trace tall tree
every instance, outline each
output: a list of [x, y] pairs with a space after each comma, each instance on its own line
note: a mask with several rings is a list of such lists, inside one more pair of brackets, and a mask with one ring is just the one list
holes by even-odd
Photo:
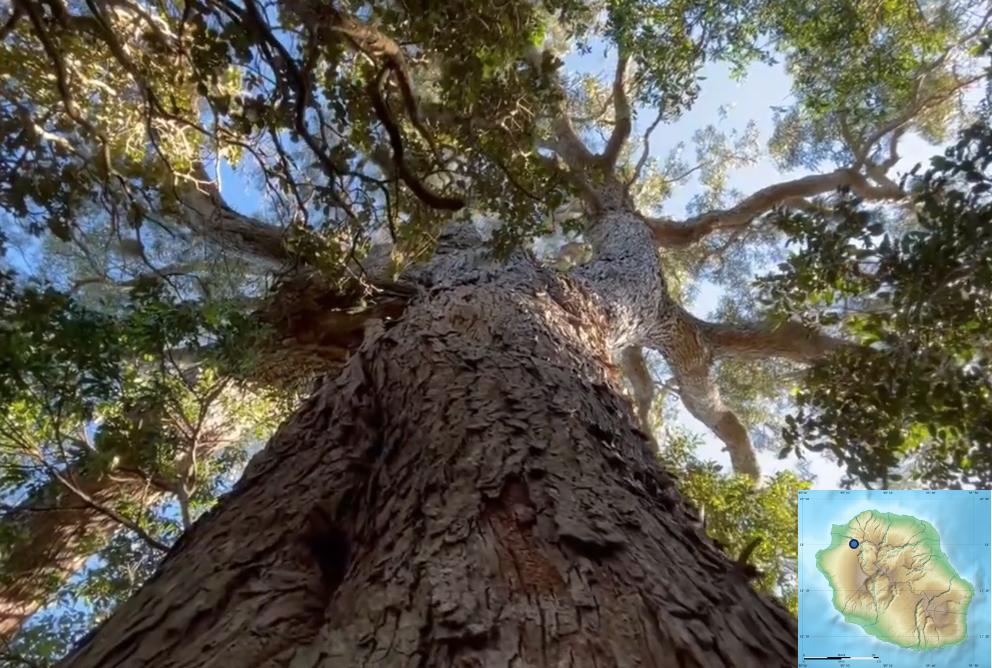
[[[758, 476], [748, 430], [722, 399], [710, 371], [721, 359], [815, 361], [850, 344], [800, 322], [705, 322], [682, 307], [657, 250], [737, 244], [783, 238], [769, 213], [778, 206], [807, 209], [811, 198], [847, 186], [868, 200], [905, 199], [889, 175], [899, 137], [979, 75], [958, 67], [983, 22], [948, 4], [922, 8], [924, 25], [905, 31], [905, 15], [842, 14], [829, 30], [863, 28], [870, 36], [820, 67], [831, 34], [803, 31], [794, 4], [610, 2], [606, 12], [578, 3], [427, 8], [283, 4], [86, 2], [86, 7], [21, 0], [4, 23], [5, 115], [12, 128], [3, 203], [32, 225], [84, 249], [80, 211], [93, 200], [103, 208], [91, 218], [148, 263], [148, 230], [219, 248], [283, 273], [281, 285], [254, 321], [270, 324], [275, 336], [255, 343], [265, 359], [251, 379], [263, 384], [331, 376], [254, 462], [231, 496], [180, 543], [155, 579], [70, 660], [70, 666], [135, 661], [147, 651], [179, 666], [211, 652], [281, 665], [306, 643], [348, 661], [366, 651], [395, 662], [415, 651], [434, 662], [450, 652], [509, 658], [514, 651], [534, 666], [564, 655], [677, 656], [700, 665], [791, 661], [790, 621], [749, 591], [744, 570], [703, 539], [617, 394], [616, 362], [626, 369], [640, 406], [651, 404], [640, 350], [660, 352], [683, 405], [726, 442], [736, 470]], [[671, 121], [693, 102], [698, 68], [707, 58], [725, 59], [738, 66], [767, 55], [756, 45], [769, 33], [796, 63], [817, 63], [820, 78], [802, 81], [789, 151], [815, 150], [838, 169], [768, 187], [731, 205], [719, 188], [706, 209], [679, 221], [638, 209], [636, 183], [646, 162], [628, 160], [635, 107], [649, 104]], [[617, 49], [615, 77], [608, 91], [571, 85], [546, 34], [567, 39], [593, 31]], [[276, 200], [272, 213], [286, 230], [231, 209], [208, 174], [223, 160], [250, 157]], [[591, 247], [591, 259], [565, 275], [536, 263], [519, 244], [559, 226]], [[204, 582], [204, 591], [128, 650], [121, 634], [179, 579]], [[895, 72], [856, 57], [866, 49], [888, 50], [892, 34], [906, 54]], [[524, 621], [541, 619], [545, 605], [556, 605], [568, 623], [530, 639]], [[485, 248], [468, 219], [486, 215], [500, 223]], [[148, 280], [198, 271], [174, 263], [149, 267]], [[764, 644], [742, 637], [746, 618], [763, 620]], [[258, 631], [236, 648], [217, 641], [219, 633]], [[821, 90], [829, 80], [842, 81], [846, 109]], [[367, 248], [377, 226], [392, 235], [390, 248]], [[364, 643], [390, 622], [399, 630], [391, 642]], [[654, 619], [635, 644], [627, 618]], [[902, 90], [904, 69], [925, 93]], [[729, 599], [711, 589], [713, 580], [727, 583]], [[182, 648], [163, 640], [181, 627]], [[342, 372], [340, 352], [357, 348]], [[602, 614], [580, 615], [594, 599]], [[594, 645], [597, 627], [610, 641]]]

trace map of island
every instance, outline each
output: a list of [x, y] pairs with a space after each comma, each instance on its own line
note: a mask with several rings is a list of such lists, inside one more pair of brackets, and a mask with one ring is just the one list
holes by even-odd
[[832, 603], [844, 616], [845, 621], [862, 626], [866, 632], [880, 640], [915, 650], [930, 650], [962, 643], [966, 637], [966, 613], [975, 588], [958, 575], [941, 549], [939, 537], [933, 526], [913, 517], [869, 510], [860, 513], [846, 525], [832, 525], [830, 546], [816, 553], [817, 568], [827, 579], [833, 591]]

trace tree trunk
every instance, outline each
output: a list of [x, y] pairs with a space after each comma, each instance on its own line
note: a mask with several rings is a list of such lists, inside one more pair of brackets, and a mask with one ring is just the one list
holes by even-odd
[[689, 510], [659, 466], [648, 437], [633, 425], [633, 411], [617, 389], [598, 301], [575, 283], [543, 269], [521, 263], [507, 272], [478, 272], [420, 295], [397, 323], [375, 322], [342, 374], [311, 397], [252, 461], [234, 490], [177, 543], [155, 577], [59, 665], [66, 668], [359, 666], [792, 666], [796, 660], [795, 624], [791, 616], [751, 589], [738, 567], [697, 532]]
[[[61, 472], [62, 481], [53, 476], [22, 503], [2, 516], [4, 523], [17, 529], [17, 533], [8, 544], [0, 562], [0, 643], [8, 642], [33, 613], [42, 608], [91, 557], [105, 546], [117, 531], [127, 528], [114, 513], [119, 513], [123, 507], [148, 508], [159, 503], [171, 493], [163, 484], [150, 484], [136, 462], [141, 457], [140, 446], [135, 445], [123, 452], [119, 466], [111, 472], [96, 471], [79, 461], [69, 461]], [[202, 408], [206, 413], [193, 442], [181, 441], [173, 443], [176, 452], [186, 454], [192, 448], [201, 462], [244, 440], [249, 426], [235, 418], [218, 395], [206, 391]], [[145, 423], [147, 427], [172, 418], [148, 411], [131, 417], [133, 424]], [[195, 382], [195, 369], [184, 372], [187, 383]], [[226, 400], [236, 402], [239, 394]]]
[[[0, 642], [9, 641], [29, 617], [42, 607], [83, 565], [98, 550], [123, 526], [94, 505], [88, 503], [54, 479], [35, 495], [4, 518], [4, 522], [19, 529], [18, 537], [9, 547], [3, 559], [0, 580]], [[114, 508], [128, 502], [147, 507], [164, 498], [164, 492], [149, 485], [136, 476], [119, 476], [112, 478], [104, 474], [91, 474], [79, 470], [69, 474], [77, 487], [96, 504]]]

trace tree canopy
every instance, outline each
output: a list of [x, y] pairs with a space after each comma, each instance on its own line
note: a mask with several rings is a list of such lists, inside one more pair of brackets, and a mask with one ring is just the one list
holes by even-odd
[[[397, 276], [430, 256], [452, 221], [475, 220], [497, 260], [523, 245], [566, 272], [588, 259], [583, 197], [615, 165], [655, 242], [679, 319], [682, 348], [628, 348], [617, 361], [638, 411], [688, 498], [706, 510], [710, 533], [732, 550], [761, 535], [762, 587], [795, 606], [795, 490], [809, 484], [800, 473], [760, 477], [754, 450], [824, 453], [847, 471], [849, 485], [888, 486], [904, 475], [925, 486], [988, 486], [991, 476], [989, 395], [989, 107], [969, 104], [986, 77], [990, 8], [956, 0], [706, 1], [389, 2], [210, 0], [15, 0], [0, 18], [0, 215], [4, 257], [0, 279], [0, 468], [4, 521], [0, 541], [0, 637], [9, 640], [40, 607], [54, 605], [27, 625], [6, 652], [34, 660], [51, 660], [140, 585], [175, 538], [226, 489], [249, 455], [317, 380], [336, 371], [361, 340], [366, 321], [401, 317], [410, 292]], [[648, 135], [696, 112], [705, 68], [717, 62], [742, 78], [756, 65], [782, 66], [791, 78], [791, 95], [773, 110], [774, 132], [762, 139], [752, 125], [735, 134], [711, 123], [693, 136], [695, 163], [678, 151], [652, 157]], [[731, 473], [694, 455], [694, 439], [670, 425], [679, 407], [700, 420], [730, 452]], [[733, 189], [733, 169], [771, 160], [783, 178], [753, 193]], [[909, 175], [894, 172], [909, 136], [948, 148]], [[690, 314], [692, 295], [707, 282], [724, 291], [715, 314]], [[665, 199], [690, 184], [700, 189], [683, 216], [665, 210]], [[223, 174], [235, 172], [256, 189], [250, 200], [225, 188]], [[609, 81], [569, 64], [602, 58], [612, 72]]]

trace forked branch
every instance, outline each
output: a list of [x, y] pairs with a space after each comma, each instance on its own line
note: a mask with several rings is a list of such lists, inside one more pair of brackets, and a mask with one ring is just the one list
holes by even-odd
[[573, 125], [564, 103], [567, 98], [567, 94], [558, 76], [549, 70], [547, 62], [554, 57], [548, 52], [529, 46], [525, 54], [528, 64], [536, 71], [542, 73], [545, 83], [551, 90], [558, 102], [551, 111], [554, 115], [552, 122], [553, 143], [552, 148], [568, 168], [570, 176], [581, 179], [584, 172], [596, 164], [596, 157], [586, 146], [578, 136]]
[[781, 358], [803, 363], [810, 363], [854, 344], [828, 335], [814, 328], [792, 321], [777, 325], [765, 322], [736, 325], [703, 321], [678, 306], [667, 321], [657, 328], [658, 338], [640, 342], [659, 351], [665, 358], [679, 387], [679, 395], [686, 410], [724, 442], [736, 472], [758, 477], [759, 470], [747, 430], [736, 415], [723, 402], [712, 374], [712, 366], [718, 359], [732, 357], [751, 359]]

